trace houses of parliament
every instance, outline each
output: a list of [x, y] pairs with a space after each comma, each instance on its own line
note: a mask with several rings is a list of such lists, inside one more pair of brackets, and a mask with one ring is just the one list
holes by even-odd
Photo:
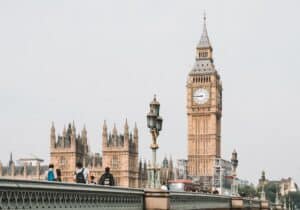
[[[214, 167], [221, 158], [221, 127], [222, 105], [222, 86], [220, 77], [214, 65], [213, 54], [213, 50], [208, 35], [206, 25], [206, 18], [204, 17], [203, 31], [199, 42], [196, 48], [195, 65], [188, 74], [188, 78], [186, 84], [186, 99], [188, 132], [187, 139], [188, 152], [187, 157], [187, 170], [188, 176], [193, 178], [214, 177]], [[82, 161], [83, 165], [89, 169], [91, 174], [98, 178], [104, 172], [104, 168], [109, 166], [116, 180], [116, 185], [131, 187], [145, 187], [147, 183], [147, 167], [148, 163], [139, 161], [139, 140], [137, 124], [131, 132], [126, 119], [122, 132], [118, 132], [115, 125], [110, 132], [105, 121], [103, 124], [102, 133], [102, 152], [91, 154], [87, 139], [87, 131], [85, 126], [80, 133], [76, 131], [75, 124], [70, 124], [62, 130], [62, 134], [57, 134], [53, 123], [50, 133], [50, 160], [56, 167], [61, 169], [63, 181], [69, 182], [73, 181], [75, 165], [77, 161]], [[29, 171], [34, 171], [32, 177], [40, 176], [40, 166], [29, 170], [25, 164], [22, 169], [12, 171], [0, 165], [0, 176], [6, 173], [10, 173], [23, 174]], [[166, 180], [174, 178], [173, 167], [173, 162], [164, 160], [163, 166], [161, 170], [162, 179]]]

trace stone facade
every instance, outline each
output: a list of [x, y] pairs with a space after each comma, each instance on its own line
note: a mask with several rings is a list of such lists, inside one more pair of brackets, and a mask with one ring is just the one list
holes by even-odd
[[76, 129], [73, 122], [73, 125], [69, 124], [68, 129], [64, 128], [62, 134], [56, 137], [54, 125], [52, 125], [50, 138], [51, 144], [50, 149], [51, 163], [53, 163], [56, 168], [60, 168], [62, 172], [62, 180], [66, 182], [73, 182], [75, 168], [78, 161], [82, 162], [84, 166], [89, 169], [91, 175], [95, 176], [97, 181], [104, 172], [106, 166], [110, 168], [115, 180], [116, 185], [127, 187], [137, 187], [142, 186], [143, 181], [145, 178], [143, 174], [139, 175], [139, 171], [144, 172], [144, 169], [139, 169], [138, 158], [138, 130], [136, 124], [132, 132], [129, 132], [129, 127], [126, 119], [124, 127], [124, 133], [118, 133], [116, 126], [113, 127], [112, 132], [108, 132], [106, 121], [103, 125], [102, 136], [102, 158], [99, 153], [91, 154], [87, 141], [87, 132], [85, 126], [80, 134], [76, 134]]
[[188, 128], [188, 173], [190, 177], [196, 178], [206, 177], [213, 177], [215, 160], [221, 156], [221, 126], [222, 104], [222, 86], [219, 75], [214, 66], [212, 54], [213, 50], [209, 41], [205, 22], [204, 18], [204, 23], [203, 32], [199, 43], [196, 49], [196, 59], [194, 67], [189, 73], [186, 88], [187, 86], [187, 106]]
[[136, 125], [135, 125], [133, 133], [129, 133], [129, 127], [126, 120], [124, 127], [124, 134], [118, 134], [115, 124], [113, 128], [112, 133], [108, 133], [106, 123], [104, 123], [102, 135], [102, 145], [103, 163], [103, 167], [110, 167], [115, 179], [116, 184], [121, 186], [138, 187], [138, 171], [139, 173], [138, 166], [138, 130]]
[[87, 132], [84, 127], [81, 134], [76, 134], [76, 129], [73, 121], [73, 125], [69, 124], [67, 130], [65, 126], [62, 133], [63, 134], [56, 137], [55, 129], [54, 124], [52, 124], [50, 138], [50, 162], [57, 168], [61, 169], [62, 175], [62, 181], [67, 182], [72, 182], [74, 178], [74, 171], [76, 166], [76, 162], [80, 161], [86, 166], [88, 165], [87, 161], [89, 158], [89, 149], [87, 143]]

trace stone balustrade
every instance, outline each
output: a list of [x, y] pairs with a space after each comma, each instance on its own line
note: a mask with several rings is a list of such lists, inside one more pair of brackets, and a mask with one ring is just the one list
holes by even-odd
[[62, 209], [103, 210], [114, 210], [118, 209], [127, 210], [142, 210], [144, 205], [144, 191], [140, 189], [132, 189], [116, 187], [111, 187], [88, 185], [83, 184], [63, 183], [36, 181], [28, 181], [0, 179], [0, 210], [9, 209], [48, 209], [55, 210]]
[[265, 201], [246, 199], [239, 197], [222, 196], [209, 194], [180, 192], [171, 192], [159, 190], [138, 189], [117, 187], [110, 187], [69, 183], [63, 183], [39, 181], [30, 181], [18, 180], [0, 179], [0, 210], [9, 209], [47, 209], [56, 210], [60, 209], [109, 210], [199, 210], [269, 210], [269, 203]]

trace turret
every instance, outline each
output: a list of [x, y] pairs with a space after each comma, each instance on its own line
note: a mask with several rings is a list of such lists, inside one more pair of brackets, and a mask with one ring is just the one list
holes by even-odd
[[[85, 125], [84, 125], [82, 130], [81, 133], [82, 144], [85, 146], [87, 146], [87, 133]], [[88, 152], [87, 150], [86, 152]]]
[[173, 160], [172, 156], [170, 156], [169, 161], [169, 172], [170, 176], [169, 174], [169, 179], [172, 179], [170, 180], [174, 179], [174, 169]]
[[136, 152], [138, 152], [138, 145], [139, 147], [138, 140], [138, 130], [136, 122], [134, 128], [133, 139], [134, 143]]
[[162, 168], [168, 168], [169, 167], [169, 163], [166, 156], [165, 157], [163, 160], [162, 164]]
[[50, 139], [51, 144], [51, 148], [55, 148], [56, 141], [56, 137], [55, 132], [54, 122], [52, 122], [51, 130]]
[[83, 129], [81, 133], [83, 133], [81, 135], [82, 139], [82, 143], [85, 145], [87, 145], [87, 132], [85, 124], [83, 128]]
[[170, 156], [169, 161], [169, 167], [172, 171], [174, 167], [173, 164], [173, 160], [172, 156]]
[[129, 128], [128, 123], [126, 118], [124, 128], [124, 146], [127, 150], [129, 147], [129, 143], [130, 145], [129, 138]]
[[108, 142], [108, 138], [107, 127], [105, 119], [104, 121], [102, 131], [102, 148], [105, 148], [107, 146]]
[[75, 122], [73, 120], [72, 127], [72, 135], [76, 135], [76, 131]]
[[118, 131], [117, 130], [115, 122], [114, 125], [112, 132], [112, 140], [111, 144], [114, 146], [118, 145], [117, 144], [118, 138]]
[[13, 159], [12, 151], [10, 154], [9, 162], [8, 166], [11, 167], [14, 162]]
[[114, 125], [112, 132], [113, 135], [117, 136], [118, 133], [115, 122]]
[[65, 139], [67, 132], [66, 127], [65, 124], [63, 130], [62, 134]]
[[81, 138], [84, 152], [83, 163], [84, 167], [86, 167], [88, 162], [87, 157], [89, 151], [88, 147], [87, 138], [87, 132], [85, 124], [83, 128], [83, 129], [81, 133], [82, 133]]
[[146, 180], [147, 177], [147, 170], [148, 172], [147, 162], [148, 161], [144, 160], [143, 167], [143, 175]]
[[74, 121], [73, 121], [71, 129], [71, 148], [76, 149], [76, 130]]
[[64, 124], [64, 128], [62, 133], [61, 142], [60, 141], [61, 145], [60, 145], [63, 149], [65, 147], [65, 143], [67, 136], [66, 138], [67, 134], [67, 131], [65, 126]]

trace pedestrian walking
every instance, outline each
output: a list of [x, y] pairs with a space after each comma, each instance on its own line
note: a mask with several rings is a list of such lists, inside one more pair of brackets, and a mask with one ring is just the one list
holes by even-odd
[[61, 174], [61, 170], [60, 169], [56, 169], [56, 177], [57, 175], [56, 181], [61, 182], [62, 182]]
[[48, 170], [45, 172], [45, 180], [50, 181], [56, 181], [57, 177], [55, 172], [54, 170], [54, 166], [53, 164], [49, 164]]
[[78, 183], [86, 184], [88, 183], [89, 171], [87, 168], [84, 168], [82, 162], [77, 162], [76, 165], [75, 177], [74, 178], [77, 184]]
[[103, 174], [99, 180], [98, 184], [103, 185], [110, 186], [114, 186], [115, 184], [113, 176], [110, 172], [110, 168], [108, 167], [105, 168], [105, 173]]

